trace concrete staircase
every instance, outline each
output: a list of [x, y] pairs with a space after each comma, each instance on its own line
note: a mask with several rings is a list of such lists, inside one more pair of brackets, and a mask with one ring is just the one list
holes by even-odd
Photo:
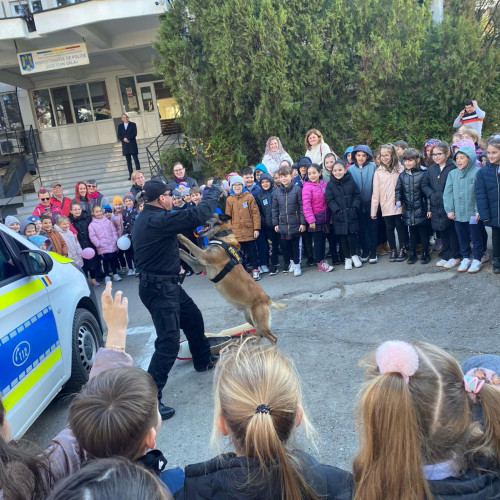
[[[41, 178], [41, 185], [49, 190], [53, 183], [57, 181], [62, 183], [64, 195], [73, 199], [74, 195], [76, 182], [95, 178], [98, 184], [98, 190], [108, 197], [110, 203], [115, 195], [123, 196], [130, 189], [132, 182], [128, 180], [128, 172], [125, 159], [122, 155], [121, 143], [115, 143], [48, 153], [41, 153], [39, 159], [39, 167]], [[138, 139], [139, 160], [146, 179], [150, 179], [150, 171], [147, 157], [146, 148], [151, 142], [152, 138]], [[37, 193], [24, 195], [24, 205], [17, 208], [17, 216], [21, 221], [31, 214], [37, 203]]]

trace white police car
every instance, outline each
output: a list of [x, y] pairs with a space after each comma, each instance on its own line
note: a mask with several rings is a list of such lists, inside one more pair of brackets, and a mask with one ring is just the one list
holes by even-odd
[[67, 391], [78, 390], [87, 379], [96, 352], [103, 343], [100, 314], [94, 295], [90, 290], [83, 274], [72, 264], [70, 259], [40, 250], [30, 242], [0, 223], [0, 390], [14, 439], [18, 438], [25, 432], [65, 384]]

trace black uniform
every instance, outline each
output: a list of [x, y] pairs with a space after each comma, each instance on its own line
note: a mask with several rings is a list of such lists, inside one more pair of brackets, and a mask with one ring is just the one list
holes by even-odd
[[144, 209], [135, 222], [132, 232], [132, 242], [135, 262], [140, 271], [139, 297], [151, 314], [156, 331], [155, 351], [152, 357], [148, 370], [158, 387], [158, 399], [161, 400], [162, 391], [167, 381], [168, 374], [175, 361], [179, 348], [180, 328], [182, 328], [188, 341], [195, 369], [202, 370], [210, 363], [210, 347], [204, 335], [204, 324], [201, 312], [179, 284], [180, 260], [177, 234], [201, 225], [211, 217], [214, 212], [220, 192], [218, 187], [214, 186], [206, 192], [202, 202], [195, 208], [174, 212], [169, 212], [162, 208], [145, 204]]

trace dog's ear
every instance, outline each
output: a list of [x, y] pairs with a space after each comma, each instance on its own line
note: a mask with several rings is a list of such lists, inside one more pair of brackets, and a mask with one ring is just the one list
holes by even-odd
[[231, 220], [232, 218], [231, 216], [224, 214], [218, 214], [219, 220], [223, 222], [227, 222]]

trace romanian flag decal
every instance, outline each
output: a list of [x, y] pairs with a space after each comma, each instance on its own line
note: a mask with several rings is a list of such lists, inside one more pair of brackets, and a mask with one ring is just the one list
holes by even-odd
[[44, 283], [45, 287], [47, 287], [52, 284], [52, 283], [49, 277], [47, 276], [45, 276], [40, 278], [43, 283]]

